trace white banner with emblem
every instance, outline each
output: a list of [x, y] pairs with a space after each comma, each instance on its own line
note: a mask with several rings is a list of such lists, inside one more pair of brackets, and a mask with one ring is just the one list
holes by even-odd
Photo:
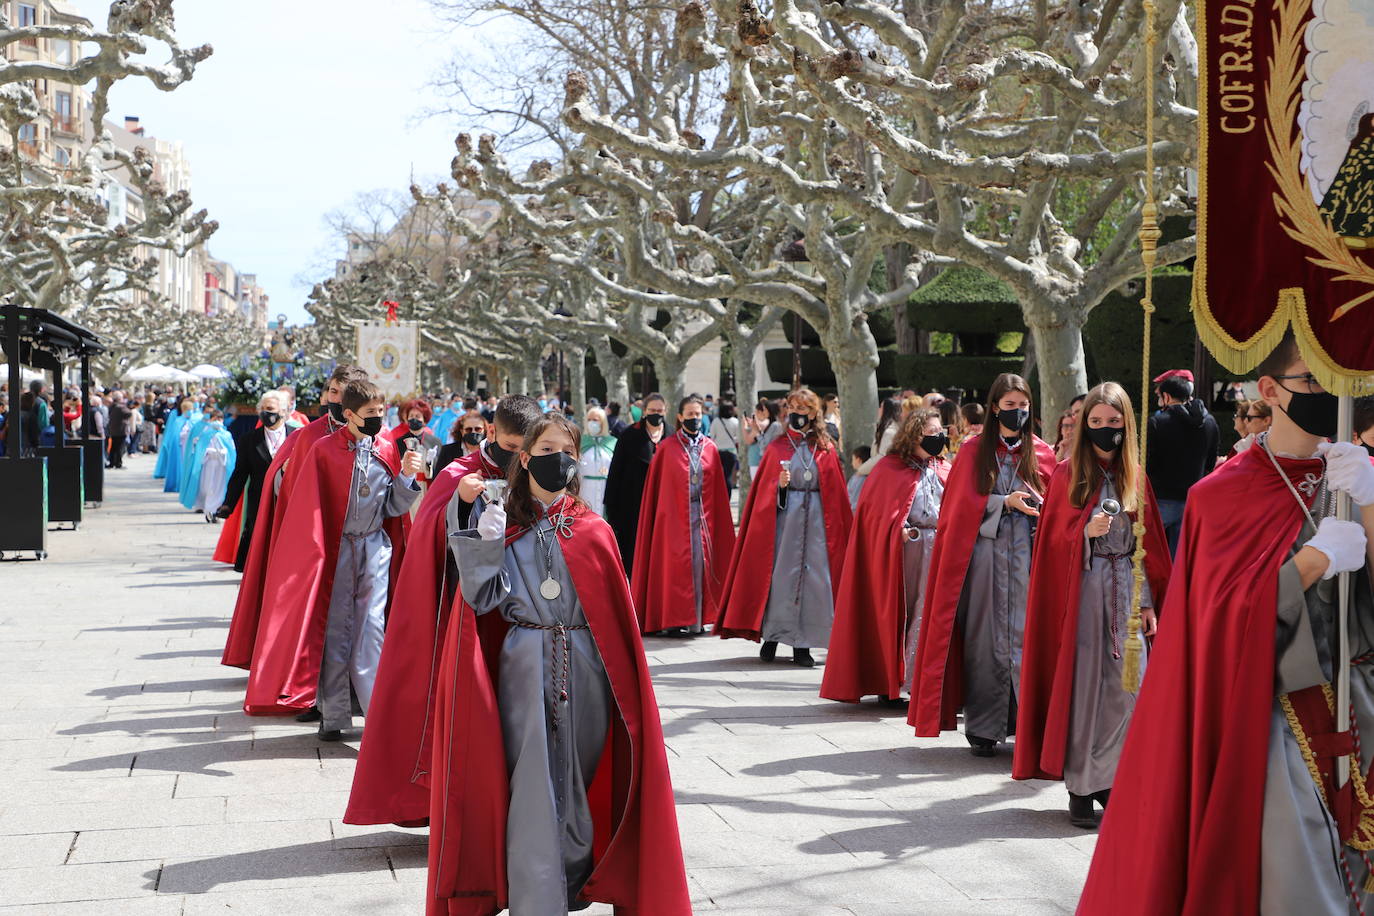
[[373, 382], [377, 384], [387, 398], [412, 395], [418, 389], [418, 326], [416, 322], [379, 323], [358, 324], [356, 349], [359, 366], [366, 371]]

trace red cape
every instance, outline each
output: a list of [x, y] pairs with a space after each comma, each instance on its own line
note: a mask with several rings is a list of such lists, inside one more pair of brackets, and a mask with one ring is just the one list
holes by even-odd
[[[320, 440], [293, 468], [299, 468], [274, 542], [263, 594], [263, 608], [248, 681], [244, 710], [251, 715], [287, 715], [310, 708], [315, 702], [334, 574], [350, 492], [354, 455], [350, 448], [351, 434], [346, 427]], [[384, 526], [392, 542], [391, 585], [404, 550], [409, 514], [386, 519]], [[399, 473], [399, 458], [390, 442], [381, 437], [374, 438], [374, 455], [395, 474]]]
[[[855, 703], [868, 694], [899, 698], [905, 678], [903, 651], [906, 619], [902, 529], [909, 513], [922, 473], [891, 453], [877, 463], [864, 484], [855, 513], [835, 607], [835, 618], [820, 691], [821, 698]], [[950, 462], [937, 458], [934, 468], [942, 482], [948, 479]]]
[[[621, 569], [617, 544], [609, 526], [583, 506], [573, 510], [574, 535], [560, 543], [617, 704], [606, 753], [588, 790], [595, 827], [595, 866], [581, 894], [587, 900], [614, 904], [617, 916], [689, 916], [691, 910], [659, 713], [628, 588]], [[451, 619], [438, 692], [429, 855], [428, 916], [491, 916], [507, 906], [505, 835], [509, 789], [497, 699], [501, 643], [507, 625], [494, 610], [478, 619], [459, 593]], [[507, 543], [523, 532], [510, 528]]]
[[[977, 488], [976, 458], [982, 435], [965, 440], [952, 466], [943, 498], [925, 597], [908, 720], [920, 737], [937, 737], [942, 730], [955, 730], [957, 714], [963, 700], [962, 642], [955, 620], [979, 528], [982, 524], [988, 497]], [[1031, 437], [1041, 473], [1047, 485], [1057, 466], [1052, 447], [1037, 437]]]
[[[750, 488], [724, 589], [725, 598], [715, 630], [723, 638], [739, 637], [759, 641], [769, 593], [776, 532], [779, 464], [790, 460], [793, 453], [789, 432], [773, 440], [765, 450]], [[852, 519], [846, 484], [834, 445], [815, 455], [831, 578], [832, 594], [838, 594]]]
[[[328, 416], [323, 416], [294, 433], [289, 433], [273, 459], [262, 489], [254, 528], [222, 659], [222, 664], [246, 669], [250, 667], [256, 641], [271, 548], [290, 494], [289, 483], [295, 480], [287, 462], [298, 448], [304, 457], [313, 444], [330, 433]], [[272, 483], [283, 468], [287, 468], [278, 495]]]
[[[1070, 504], [1071, 461], [1062, 462], [1051, 482], [1037, 530], [1029, 585], [1023, 643], [1022, 670], [1012, 773], [1014, 779], [1062, 779], [1067, 745], [1078, 630], [1085, 527], [1100, 505], [1100, 494], [1079, 510]], [[1145, 570], [1154, 607], [1163, 608], [1172, 564], [1153, 492], [1147, 480], [1145, 484]]]
[[[1078, 913], [1118, 915], [1257, 913], [1259, 906], [1261, 836], [1270, 720], [1273, 701], [1278, 574], [1301, 529], [1303, 514], [1262, 447], [1247, 450], [1190, 489], [1172, 578], [1152, 654], [1118, 769], [1114, 788]], [[1307, 471], [1322, 475], [1324, 462], [1280, 459], [1296, 485]]]
[[[643, 633], [696, 624], [696, 602], [692, 571], [692, 546], [690, 537], [689, 482], [689, 456], [679, 436], [664, 436], [651, 462], [642, 500], [633, 568], [632, 595], [640, 616]], [[729, 497], [716, 445], [706, 438], [701, 454], [703, 529], [705, 546], [702, 606], [702, 622], [715, 621], [736, 539]]]
[[443, 657], [451, 603], [447, 600], [448, 542], [445, 513], [462, 477], [475, 472], [488, 479], [502, 476], [499, 468], [482, 458], [480, 450], [451, 463], [435, 479], [423, 498], [407, 539], [405, 557], [396, 580], [380, 663], [344, 822], [354, 824], [411, 823], [427, 819], [429, 812], [429, 769], [432, 753], [435, 689]]
[[236, 504], [229, 518], [225, 520], [220, 532], [212, 558], [216, 562], [232, 565], [236, 562], [241, 532], [244, 500], [240, 499]]

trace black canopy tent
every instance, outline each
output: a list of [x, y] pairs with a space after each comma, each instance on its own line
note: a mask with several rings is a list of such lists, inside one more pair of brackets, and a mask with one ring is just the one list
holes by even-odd
[[[53, 372], [53, 392], [60, 397], [64, 362], [74, 356], [82, 359], [82, 403], [89, 405], [89, 357], [104, 350], [97, 336], [47, 310], [0, 304], [3, 327], [0, 343], [9, 363], [10, 421], [6, 427], [6, 457], [0, 461], [0, 490], [8, 497], [0, 503], [0, 551], [34, 551], [39, 557], [45, 556], [48, 521], [80, 523], [84, 499], [84, 472], [86, 448], [82, 442], [68, 445], [60, 402], [52, 412], [55, 445], [46, 448], [23, 440], [22, 424], [17, 421], [22, 390], [21, 364]], [[83, 407], [83, 433], [89, 432], [89, 406]]]

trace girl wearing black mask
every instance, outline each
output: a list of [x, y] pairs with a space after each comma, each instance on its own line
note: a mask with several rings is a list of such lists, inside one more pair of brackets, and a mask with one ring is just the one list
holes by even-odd
[[[450, 622], [450, 654], [439, 680], [430, 847], [431, 897], [452, 898], [450, 888], [484, 887], [492, 898], [482, 912], [561, 913], [583, 908], [584, 900], [634, 899], [637, 912], [689, 913], [663, 745], [636, 618], [610, 529], [578, 498], [579, 429], [560, 414], [549, 413], [533, 424], [511, 467], [506, 501], [485, 506], [474, 529], [452, 533], [448, 540], [458, 566], [463, 603]], [[667, 870], [649, 869], [662, 886], [644, 887], [644, 901], [614, 890], [638, 874], [645, 857], [661, 856]], [[478, 821], [504, 836], [505, 856], [471, 852]], [[624, 826], [654, 841], [615, 844], [610, 839]], [[482, 632], [482, 645], [499, 645], [499, 660], [477, 648], [474, 632]], [[667, 895], [661, 908], [648, 902], [657, 894]]]
[[[740, 529], [724, 590], [725, 596], [716, 630], [723, 638], [740, 637], [763, 641], [760, 658], [772, 662], [779, 642], [793, 646], [793, 662], [806, 668], [816, 665], [809, 649], [828, 645], [834, 614], [834, 601], [852, 518], [847, 489], [836, 446], [828, 434], [821, 416], [821, 401], [810, 389], [798, 389], [787, 396], [786, 430], [766, 448], [741, 517]], [[768, 562], [771, 575], [763, 575], [763, 563]]]
[[1079, 827], [1096, 827], [1095, 801], [1106, 805], [1136, 698], [1123, 688], [1123, 663], [1132, 598], [1132, 555], [1137, 545], [1132, 523], [1143, 519], [1146, 533], [1146, 582], [1141, 594], [1142, 622], [1138, 645], [1143, 672], [1148, 651], [1145, 638], [1155, 635], [1155, 608], [1163, 599], [1172, 562], [1152, 492], [1139, 464], [1136, 426], [1130, 400], [1122, 387], [1109, 381], [1088, 392], [1070, 457], [1059, 466], [1051, 481], [1040, 523], [1027, 603], [1023, 670], [1012, 777], [1020, 779], [1063, 779], [1068, 787], [1070, 820]]
[[982, 434], [967, 441], [955, 459], [944, 494], [923, 613], [909, 717], [919, 736], [930, 737], [955, 728], [959, 697], [963, 699], [965, 734], [975, 756], [993, 756], [996, 745], [1014, 731], [1026, 600], [1034, 525], [1040, 499], [1057, 464], [1051, 447], [1032, 433], [1031, 391], [1022, 377], [1007, 372], [993, 381], [987, 407], [987, 425]]
[[939, 410], [921, 407], [900, 420], [886, 454], [876, 464], [862, 490], [856, 510], [836, 605], [835, 625], [821, 689], [824, 698], [854, 703], [869, 694], [898, 703], [910, 694], [924, 591], [935, 541], [936, 527], [950, 464], [944, 457], [949, 442]]

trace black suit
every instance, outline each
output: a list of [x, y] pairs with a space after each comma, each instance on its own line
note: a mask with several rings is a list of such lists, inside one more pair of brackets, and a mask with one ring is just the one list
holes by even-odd
[[245, 500], [242, 516], [243, 522], [234, 569], [242, 573], [246, 561], [264, 482], [273, 459], [266, 442], [265, 428], [259, 427], [250, 431], [238, 445], [238, 454], [233, 473], [229, 480], [223, 505], [224, 511], [231, 511], [242, 495]]
[[614, 531], [620, 550], [623, 565], [627, 575], [631, 574], [642, 500], [649, 468], [656, 446], [641, 422], [625, 428], [620, 436], [608, 470], [604, 502], [604, 516]]

